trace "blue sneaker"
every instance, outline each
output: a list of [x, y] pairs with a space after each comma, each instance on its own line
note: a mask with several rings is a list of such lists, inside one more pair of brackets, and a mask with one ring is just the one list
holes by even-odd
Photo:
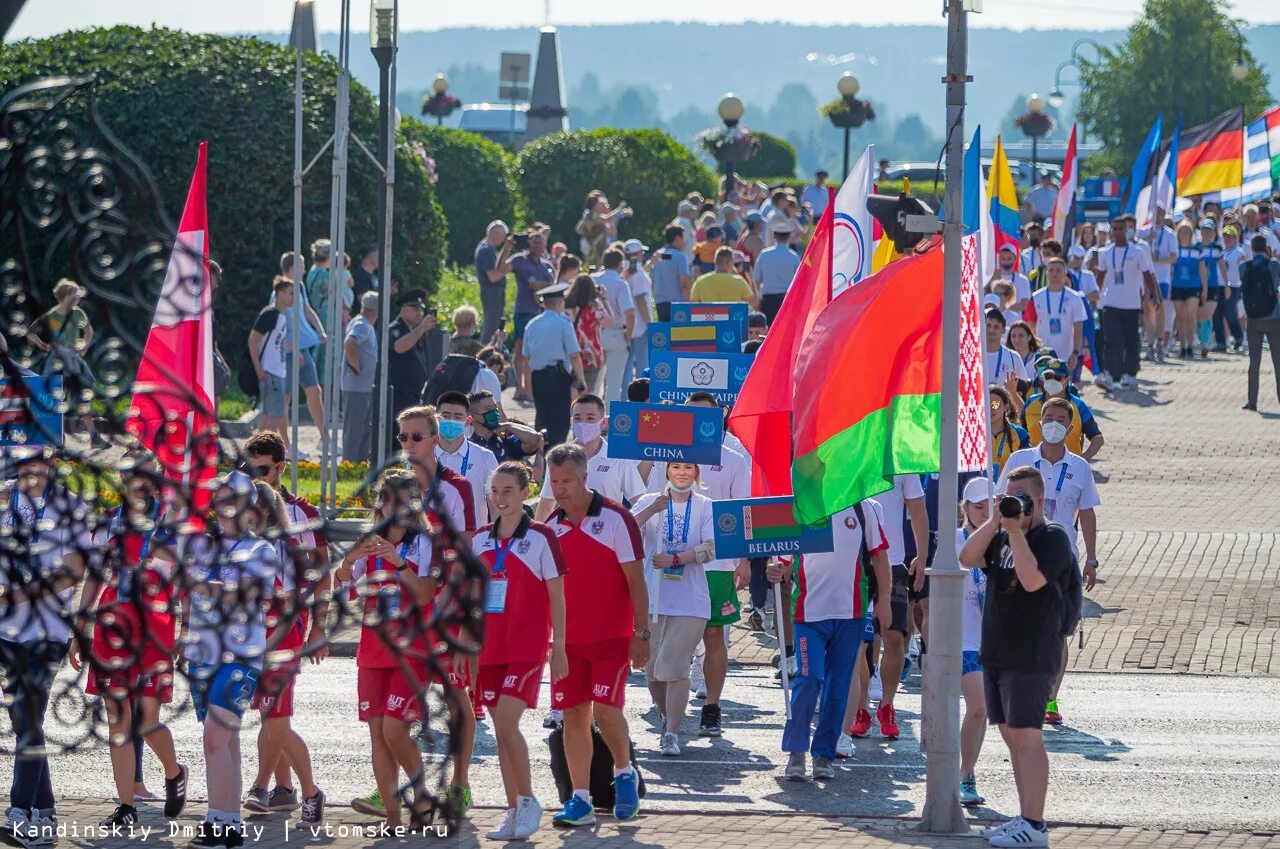
[[909, 655], [904, 660], [902, 671], [900, 675], [900, 683], [905, 683], [908, 679], [912, 666], [912, 661]]
[[627, 774], [615, 777], [613, 784], [615, 791], [615, 804], [613, 810], [615, 818], [619, 820], [628, 820], [639, 814], [640, 802], [638, 792], [638, 775], [634, 768]]
[[592, 825], [596, 824], [596, 817], [592, 805], [576, 795], [571, 795], [561, 812], [554, 815], [552, 819], [553, 826], [564, 828], [573, 828]]
[[962, 806], [975, 806], [983, 804], [986, 799], [977, 792], [976, 780], [972, 775], [963, 779], [960, 784], [959, 793], [959, 801]]

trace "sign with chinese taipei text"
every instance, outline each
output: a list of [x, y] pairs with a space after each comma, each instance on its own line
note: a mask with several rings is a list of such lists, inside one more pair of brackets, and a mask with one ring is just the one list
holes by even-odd
[[609, 456], [613, 458], [720, 465], [723, 437], [723, 414], [718, 408], [668, 405], [614, 401], [610, 406], [609, 425]]
[[716, 559], [749, 558], [802, 553], [830, 552], [834, 550], [833, 534], [829, 519], [819, 526], [805, 526], [798, 523], [793, 514], [793, 496], [779, 496], [714, 502], [714, 534]]
[[62, 375], [45, 376], [23, 376], [17, 383], [8, 378], [0, 379], [0, 446], [43, 445], [59, 445], [63, 438], [63, 400], [61, 396]]
[[650, 400], [683, 403], [689, 395], [695, 392], [709, 392], [721, 405], [732, 405], [739, 393], [754, 359], [750, 354], [679, 353], [654, 351], [651, 356], [650, 373]]
[[688, 322], [731, 322], [741, 327], [741, 334], [745, 339], [749, 308], [744, 302], [673, 302], [671, 306], [671, 321], [675, 323]]
[[739, 325], [734, 321], [720, 322], [698, 321], [684, 322], [651, 323], [648, 328], [648, 344], [651, 351], [670, 351], [678, 353], [741, 353], [743, 340]]

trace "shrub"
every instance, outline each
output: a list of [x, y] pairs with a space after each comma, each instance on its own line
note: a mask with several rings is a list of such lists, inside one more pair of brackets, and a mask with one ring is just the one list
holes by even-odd
[[[292, 247], [293, 91], [295, 58], [289, 48], [253, 39], [121, 26], [65, 33], [50, 38], [9, 43], [0, 54], [0, 91], [54, 74], [96, 74], [97, 109], [103, 123], [151, 172], [172, 222], [182, 208], [200, 141], [209, 140], [208, 197], [210, 254], [222, 264], [225, 276], [215, 304], [220, 344], [229, 361], [236, 362], [254, 316], [266, 302], [280, 254]], [[435, 287], [444, 263], [445, 222], [424, 168], [402, 144], [397, 157], [394, 275], [402, 284]], [[311, 157], [332, 133], [337, 64], [330, 56], [309, 53], [304, 56], [304, 155]], [[350, 248], [375, 240], [380, 176], [354, 144], [349, 157], [347, 243]], [[331, 180], [324, 156], [304, 185], [303, 246], [328, 234]], [[350, 94], [351, 130], [369, 146], [377, 144], [377, 110], [369, 90], [353, 82]], [[125, 315], [121, 328], [144, 333], [151, 316], [144, 308]]]
[[794, 175], [796, 170], [797, 156], [795, 147], [787, 140], [774, 134], [758, 131], [752, 131], [752, 135], [760, 141], [761, 145], [759, 150], [753, 158], [735, 166], [735, 171], [745, 178], [756, 178], [771, 175]]
[[409, 116], [403, 116], [400, 133], [408, 141], [421, 143], [434, 162], [437, 177], [436, 194], [449, 222], [448, 262], [463, 265], [471, 265], [476, 247], [490, 221], [499, 218], [514, 226], [516, 199], [512, 176], [512, 159], [501, 146], [477, 134], [461, 130], [425, 124]]
[[694, 190], [713, 197], [717, 187], [716, 177], [692, 153], [663, 131], [598, 129], [551, 134], [536, 140], [523, 148], [518, 157], [518, 176], [520, 189], [530, 217], [550, 224], [553, 240], [565, 241], [575, 253], [579, 243], [572, 229], [580, 217], [587, 192], [597, 188], [603, 190], [614, 205], [626, 201], [634, 211], [634, 217], [622, 223], [619, 231], [626, 237], [636, 236], [652, 246], [661, 243], [662, 228], [674, 218], [678, 201]]

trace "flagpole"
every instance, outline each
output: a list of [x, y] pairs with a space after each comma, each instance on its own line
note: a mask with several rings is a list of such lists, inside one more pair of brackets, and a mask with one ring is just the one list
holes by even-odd
[[[959, 690], [963, 575], [949, 534], [945, 534], [929, 570], [931, 594], [929, 613], [930, 651], [925, 669], [922, 748], [926, 750], [926, 796], [919, 831], [930, 833], [968, 833], [968, 828], [958, 798], [960, 765]], [[939, 502], [939, 516], [948, 516], [958, 500], [960, 340], [960, 307], [962, 283], [964, 117], [967, 75], [967, 12], [963, 0], [948, 0], [947, 71], [945, 79], [947, 108], [945, 220], [943, 224], [944, 255]]]
[[[293, 254], [292, 274], [294, 285], [294, 300], [290, 330], [294, 343], [290, 359], [291, 401], [290, 441], [294, 454], [298, 455], [299, 421], [299, 404], [297, 396], [299, 385], [299, 353], [301, 314], [304, 298], [303, 294], [301, 245], [303, 164], [302, 159], [303, 113], [302, 90], [302, 48], [300, 40], [295, 48], [294, 119], [293, 219]], [[298, 489], [298, 470], [296, 462], [291, 462], [291, 491], [296, 494]], [[321, 458], [323, 458], [324, 435], [322, 431], [321, 436]]]

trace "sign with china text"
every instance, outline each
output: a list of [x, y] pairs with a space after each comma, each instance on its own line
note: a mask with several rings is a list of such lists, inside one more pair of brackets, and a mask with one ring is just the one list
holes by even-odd
[[741, 353], [743, 340], [739, 325], [735, 322], [690, 321], [681, 322], [651, 323], [648, 328], [648, 344], [651, 352], [666, 351], [681, 353]]
[[62, 375], [54, 375], [47, 377], [32, 375], [22, 377], [17, 383], [9, 378], [0, 378], [0, 446], [8, 447], [26, 445], [60, 445], [63, 439], [63, 421], [61, 391]]
[[720, 464], [723, 435], [723, 414], [719, 408], [614, 401], [610, 406], [609, 423], [609, 458], [694, 463], [708, 465]]
[[673, 401], [682, 404], [691, 393], [708, 392], [722, 405], [733, 404], [746, 378], [754, 358], [748, 354], [677, 353], [669, 352], [653, 352], [650, 367], [650, 398], [654, 401]]
[[731, 322], [741, 327], [741, 337], [746, 338], [749, 307], [745, 302], [672, 302], [671, 307], [671, 321], [676, 323], [709, 321], [722, 322]]
[[713, 502], [715, 554], [717, 559], [729, 559], [830, 552], [834, 550], [833, 533], [829, 519], [816, 526], [801, 525], [793, 516], [793, 496], [779, 496]]

